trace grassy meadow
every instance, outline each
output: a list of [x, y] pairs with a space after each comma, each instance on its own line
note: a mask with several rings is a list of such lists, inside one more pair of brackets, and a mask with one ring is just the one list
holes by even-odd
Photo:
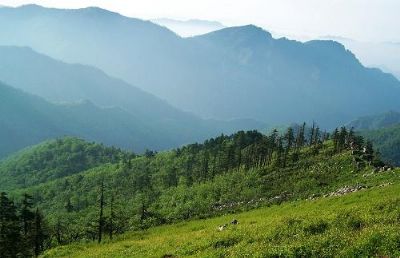
[[[312, 200], [303, 200], [286, 203], [235, 214], [228, 214], [211, 219], [195, 220], [152, 228], [142, 231], [131, 232], [100, 244], [92, 243], [77, 243], [52, 249], [46, 252], [42, 257], [226, 257], [369, 257], [373, 256], [384, 257], [400, 257], [400, 170], [390, 171], [376, 176], [376, 185], [366, 189], [340, 196], [322, 197]], [[240, 224], [234, 226], [229, 223], [236, 218]], [[223, 231], [219, 231], [218, 227], [224, 224], [229, 224]]]

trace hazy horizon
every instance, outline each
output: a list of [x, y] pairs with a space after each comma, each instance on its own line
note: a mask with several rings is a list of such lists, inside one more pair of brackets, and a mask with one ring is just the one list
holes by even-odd
[[28, 4], [38, 4], [46, 7], [67, 8], [81, 8], [91, 6], [96, 6], [120, 13], [126, 16], [150, 20], [160, 18], [167, 18], [181, 20], [199, 19], [204, 20], [218, 21], [228, 26], [248, 24], [254, 24], [277, 33], [298, 38], [316, 38], [328, 35], [349, 38], [361, 41], [376, 42], [395, 42], [400, 41], [400, 28], [398, 24], [398, 11], [400, 7], [400, 2], [395, 0], [371, 1], [354, 0], [350, 1], [343, 0], [327, 1], [314, 0], [298, 1], [287, 0], [279, 1], [266, 1], [256, 0], [231, 2], [226, 0], [216, 1], [207, 0], [203, 1], [184, 1], [174, 0], [166, 2], [154, 0], [148, 1], [139, 0], [129, 1], [116, 0], [112, 1], [102, 0], [60, 0], [0, 0], [0, 5], [11, 6], [18, 6]]
[[[286, 0], [282, 1], [266, 1], [256, 0], [232, 2], [225, 0], [216, 2], [208, 0], [204, 1], [186, 1], [182, 3], [176, 0], [166, 2], [153, 0], [149, 1], [136, 0], [127, 2], [119, 0], [114, 1], [100, 0], [63, 1], [45, 0], [0, 0], [0, 5], [15, 7], [28, 4], [36, 4], [47, 7], [74, 9], [95, 6], [119, 13], [125, 16], [152, 21], [165, 18], [180, 21], [196, 20], [213, 21], [221, 23], [227, 27], [251, 24], [257, 25], [272, 33], [274, 37], [285, 37], [301, 41], [306, 41], [316, 39], [332, 39], [340, 42], [353, 52], [366, 65], [372, 67], [378, 67], [400, 78], [400, 27], [397, 12], [400, 8], [400, 1], [390, 0], [379, 1], [375, 0], [366, 2], [359, 0], [346, 1], [338, 0], [328, 2], [315, 0], [297, 1]], [[183, 24], [162, 24], [183, 37], [197, 35], [209, 32], [219, 28], [215, 27], [187, 26]]]

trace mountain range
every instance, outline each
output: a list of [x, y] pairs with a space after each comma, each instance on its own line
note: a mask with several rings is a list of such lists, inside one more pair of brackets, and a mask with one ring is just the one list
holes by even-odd
[[[148, 148], [158, 150], [167, 149], [191, 142], [200, 140], [223, 133], [229, 133], [242, 129], [260, 129], [267, 128], [266, 124], [249, 119], [225, 121], [205, 120], [187, 112], [183, 112], [173, 107], [166, 102], [146, 92], [123, 81], [109, 76], [97, 68], [78, 64], [70, 64], [56, 60], [25, 47], [16, 47], [0, 46], [0, 79], [5, 83], [21, 90], [14, 90], [2, 84], [2, 96], [6, 101], [1, 105], [3, 131], [0, 136], [4, 140], [0, 152], [0, 157], [22, 148], [46, 139], [68, 135], [78, 136], [87, 139], [141, 152]], [[9, 137], [10, 133], [16, 137]]]
[[73, 10], [51, 9], [33, 5], [16, 8], [0, 8], [0, 44], [7, 45], [28, 46], [39, 52], [69, 63], [80, 63], [98, 67], [108, 74], [121, 79], [161, 98], [180, 109], [191, 112], [204, 118], [224, 119], [247, 118], [264, 121], [270, 124], [278, 124], [316, 120], [325, 128], [331, 128], [364, 115], [392, 110], [399, 110], [400, 83], [395, 77], [375, 69], [364, 67], [351, 52], [335, 41], [311, 41], [303, 43], [283, 38], [275, 39], [267, 31], [252, 25], [228, 28], [192, 38], [182, 38], [165, 28], [150, 22], [126, 17], [98, 8], [89, 8]]

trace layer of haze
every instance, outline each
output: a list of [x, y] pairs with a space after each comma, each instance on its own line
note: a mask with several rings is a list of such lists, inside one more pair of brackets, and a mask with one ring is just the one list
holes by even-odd
[[[342, 43], [356, 54], [366, 66], [377, 66], [387, 71], [392, 72], [400, 78], [400, 15], [399, 17], [400, 0], [263, 0], [239, 0], [235, 1], [229, 0], [171, 0], [167, 1], [161, 0], [14, 0], [0, 0], [0, 5], [15, 6], [34, 3], [48, 7], [65, 8], [79, 8], [91, 6], [96, 6], [117, 12], [127, 16], [146, 19], [170, 18], [180, 20], [198, 19], [222, 22], [226, 26], [253, 24], [260, 26], [271, 32], [275, 36], [283, 36], [304, 41], [317, 38], [333, 39]], [[193, 32], [189, 31], [183, 33], [175, 31], [183, 36], [196, 34], [194, 27]]]
[[165, 17], [179, 19], [195, 19], [217, 20], [227, 25], [247, 24], [251, 23], [285, 34], [301, 37], [312, 37], [323, 36], [328, 34], [365, 41], [400, 41], [400, 19], [398, 13], [400, 9], [400, 1], [396, 0], [291, 0], [242, 0], [238, 1], [226, 0], [184, 0], [128, 0], [13, 0], [0, 0], [0, 4], [11, 6], [34, 3], [49, 7], [68, 8], [75, 8], [91, 6], [98, 6], [130, 16], [146, 19], [160, 18]]

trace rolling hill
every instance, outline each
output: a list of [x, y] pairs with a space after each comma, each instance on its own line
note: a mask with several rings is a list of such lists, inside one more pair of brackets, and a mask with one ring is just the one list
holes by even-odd
[[385, 161], [394, 165], [399, 166], [400, 164], [400, 113], [395, 111], [390, 111], [384, 113], [362, 117], [352, 121], [346, 124], [346, 128], [354, 128], [361, 135], [372, 142], [376, 148], [380, 153], [382, 157]]
[[330, 128], [361, 116], [393, 110], [399, 110], [400, 82], [391, 75], [384, 73], [377, 69], [365, 68], [354, 55], [337, 42], [331, 41], [312, 41], [303, 43], [283, 38], [275, 39], [267, 32], [253, 25], [228, 28], [192, 38], [182, 38], [165, 28], [147, 21], [125, 17], [99, 8], [89, 8], [74, 10], [49, 9], [34, 5], [30, 5], [17, 8], [0, 8], [0, 44], [5, 45], [28, 46], [39, 52], [67, 62], [93, 65], [111, 75], [124, 80], [164, 99], [176, 107], [199, 115], [206, 118], [228, 119], [237, 118], [250, 118], [274, 124], [317, 120], [323, 127]]
[[370, 141], [372, 141], [377, 150], [381, 153], [382, 157], [385, 161], [394, 165], [399, 166], [400, 164], [400, 124], [394, 126], [378, 129], [361, 131], [360, 134]]
[[87, 142], [77, 138], [67, 137], [54, 140], [50, 140], [34, 146], [29, 147], [15, 154], [0, 162], [0, 186], [1, 191], [7, 191], [23, 188], [64, 177], [108, 163], [115, 163], [124, 158], [128, 159], [135, 155], [114, 148], [108, 147], [99, 144]]
[[373, 130], [385, 128], [394, 126], [400, 124], [400, 112], [392, 111], [388, 111], [390, 112], [387, 112], [375, 115], [372, 115], [361, 117], [352, 121], [345, 125], [349, 128], [353, 127], [356, 130]]

